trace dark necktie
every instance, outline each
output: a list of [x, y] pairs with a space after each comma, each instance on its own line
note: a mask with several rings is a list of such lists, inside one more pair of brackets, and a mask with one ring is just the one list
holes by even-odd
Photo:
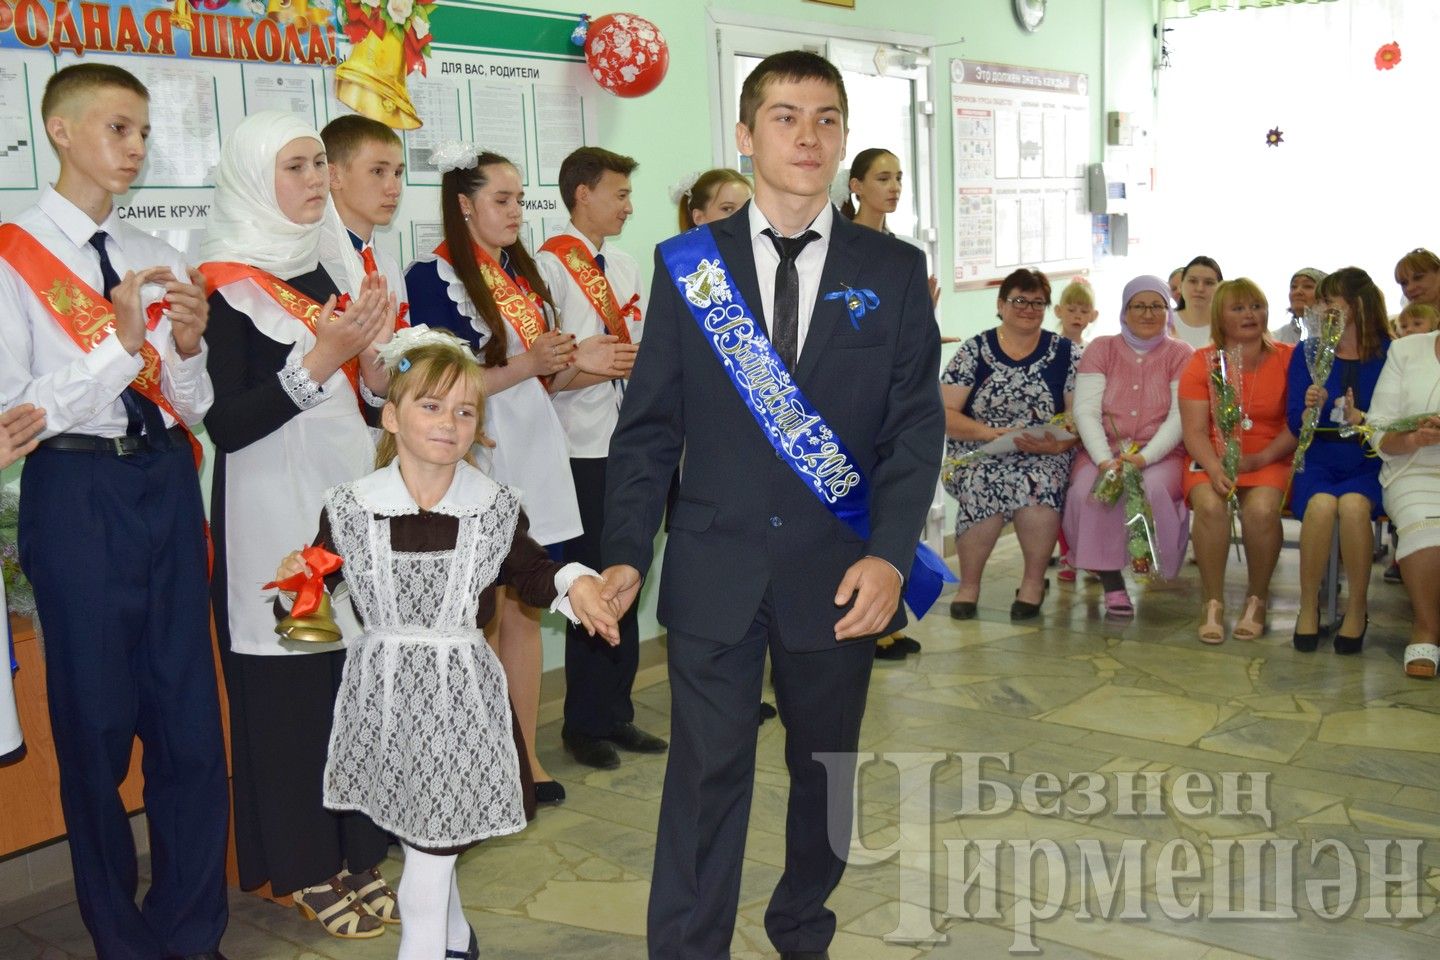
[[773, 312], [770, 324], [770, 336], [777, 353], [793, 375], [798, 355], [799, 280], [796, 260], [807, 244], [821, 237], [816, 231], [808, 230], [798, 237], [788, 238], [782, 237], [771, 228], [764, 231], [774, 246], [779, 259], [775, 274]]
[[597, 252], [594, 258], [597, 266], [603, 275], [606, 271], [606, 263], [604, 255]]
[[[158, 448], [168, 447], [169, 443], [162, 414], [158, 406], [132, 387], [127, 387], [120, 396], [127, 415], [127, 435], [138, 436], [142, 431], [149, 436], [151, 445]], [[113, 300], [113, 291], [121, 282], [108, 256], [105, 246], [106, 231], [97, 231], [88, 242], [98, 252], [102, 277], [103, 292], [107, 300]]]

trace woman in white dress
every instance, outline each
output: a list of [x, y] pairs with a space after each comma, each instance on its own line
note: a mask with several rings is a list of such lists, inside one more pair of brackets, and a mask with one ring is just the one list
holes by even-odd
[[1385, 431], [1383, 427], [1397, 420], [1440, 411], [1440, 332], [1408, 336], [1392, 343], [1365, 419], [1377, 429], [1369, 441], [1384, 461], [1380, 474], [1385, 510], [1398, 535], [1397, 558], [1412, 605], [1411, 636], [1405, 652], [1405, 673], [1418, 677], [1435, 677], [1440, 657], [1440, 416], [1425, 417], [1414, 429]]

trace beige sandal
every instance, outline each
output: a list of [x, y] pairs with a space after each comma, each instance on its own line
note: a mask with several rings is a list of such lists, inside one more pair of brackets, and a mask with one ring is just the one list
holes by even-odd
[[397, 895], [380, 873], [377, 866], [359, 873], [351, 873], [348, 869], [341, 872], [340, 877], [345, 886], [356, 894], [371, 913], [387, 924], [397, 924], [401, 922]]
[[1198, 635], [1201, 642], [1209, 644], [1221, 644], [1224, 640], [1223, 614], [1224, 610], [1222, 600], [1210, 600], [1205, 602], [1202, 608], [1204, 620], [1199, 628]]
[[1257, 596], [1251, 595], [1247, 599], [1243, 614], [1236, 623], [1232, 631], [1232, 637], [1237, 640], [1247, 641], [1254, 640], [1264, 635], [1267, 631], [1265, 603]]
[[324, 884], [295, 891], [292, 896], [300, 913], [308, 920], [316, 920], [333, 937], [344, 939], [366, 939], [381, 936], [384, 932], [384, 923], [369, 911], [356, 893], [345, 886], [338, 875]]

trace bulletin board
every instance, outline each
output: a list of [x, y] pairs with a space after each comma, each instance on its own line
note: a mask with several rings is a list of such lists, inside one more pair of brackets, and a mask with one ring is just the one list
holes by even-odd
[[1049, 274], [1075, 272], [1092, 266], [1092, 237], [1086, 190], [1092, 120], [1086, 74], [957, 59], [950, 62], [953, 151], [954, 230], [954, 282], [957, 289], [973, 289], [993, 285], [1018, 267], [1037, 268]]
[[[77, 4], [53, 0], [12, 0], [13, 16], [0, 19], [0, 220], [8, 220], [35, 202], [40, 190], [58, 176], [58, 162], [45, 137], [39, 106], [47, 78], [74, 61], [115, 63], [136, 75], [150, 90], [151, 135], [146, 165], [130, 192], [116, 201], [119, 215], [195, 256], [212, 200], [210, 177], [224, 141], [247, 114], [265, 109], [292, 111], [317, 128], [352, 109], [336, 97], [336, 72], [354, 49], [335, 3], [365, 12], [354, 0], [141, 0]], [[374, 238], [403, 265], [440, 243], [439, 175], [428, 159], [433, 144], [445, 139], [467, 139], [512, 159], [523, 173], [527, 219], [521, 238], [533, 248], [567, 223], [557, 184], [559, 163], [572, 149], [594, 141], [593, 81], [586, 71], [582, 50], [569, 40], [581, 14], [500, 7], [475, 0], [448, 0], [424, 5], [408, 0], [389, 0], [389, 8], [428, 13], [431, 42], [423, 68], [393, 77], [407, 93], [420, 126], [403, 130], [407, 185], [393, 224]]]

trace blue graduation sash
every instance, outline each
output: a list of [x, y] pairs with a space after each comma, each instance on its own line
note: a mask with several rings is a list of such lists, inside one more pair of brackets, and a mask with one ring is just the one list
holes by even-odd
[[[709, 226], [702, 226], [663, 242], [659, 248], [671, 278], [731, 382], [770, 444], [827, 509], [867, 542], [870, 534], [869, 484], [843, 442], [801, 392], [731, 279]], [[957, 582], [939, 555], [922, 542], [917, 547], [904, 587], [904, 600], [917, 617], [923, 617], [947, 583]]]

